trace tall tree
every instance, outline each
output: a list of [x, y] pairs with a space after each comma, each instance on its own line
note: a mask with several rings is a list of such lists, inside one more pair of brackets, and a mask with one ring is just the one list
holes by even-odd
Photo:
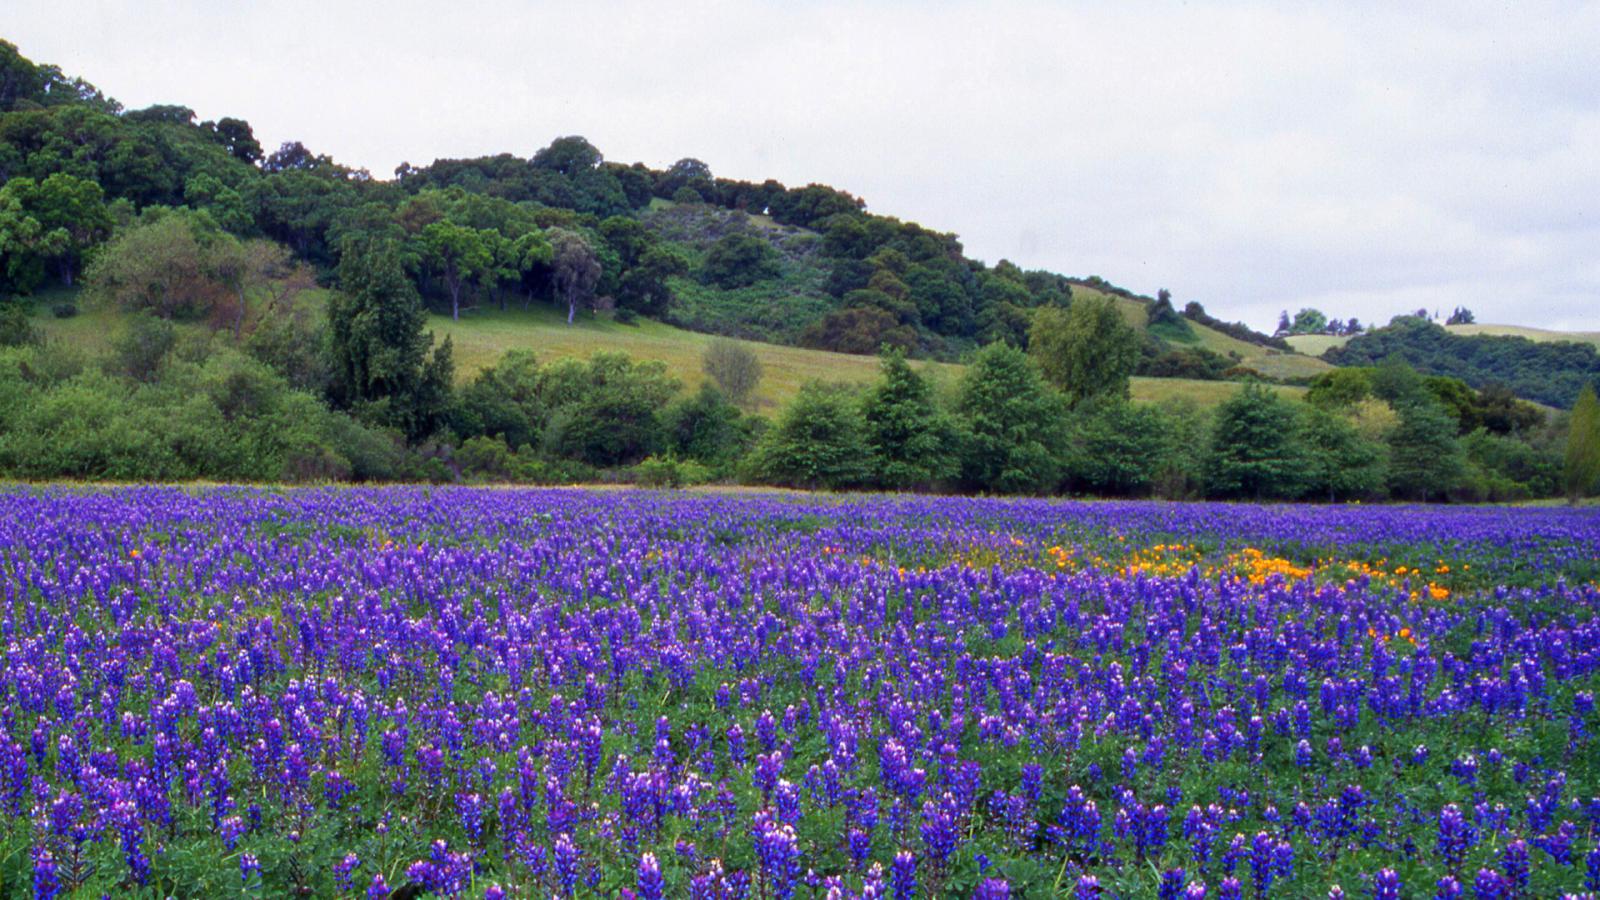
[[750, 458], [751, 473], [760, 481], [797, 487], [837, 489], [859, 486], [870, 478], [871, 472], [859, 409], [853, 398], [839, 386], [809, 381], [785, 409], [775, 424], [763, 436]]
[[1063, 398], [1045, 383], [1026, 353], [998, 341], [980, 350], [963, 376], [955, 410], [966, 437], [960, 476], [969, 487], [1003, 493], [1047, 493], [1060, 482], [1061, 468], [1059, 458], [1065, 441], [1066, 405]]
[[900, 490], [928, 487], [956, 475], [958, 461], [954, 448], [952, 424], [934, 402], [931, 389], [926, 380], [908, 365], [904, 351], [898, 348], [885, 348], [880, 357], [880, 379], [865, 395], [862, 406], [867, 449], [870, 454], [876, 482], [882, 486]]
[[1259, 499], [1297, 497], [1304, 489], [1306, 452], [1297, 432], [1295, 409], [1275, 393], [1257, 384], [1247, 384], [1218, 408], [1206, 468], [1208, 490], [1215, 496]]
[[443, 283], [450, 295], [452, 320], [459, 320], [461, 293], [466, 284], [479, 278], [491, 269], [494, 263], [494, 245], [488, 237], [498, 237], [497, 233], [485, 233], [475, 229], [446, 222], [434, 222], [424, 228], [420, 236], [423, 262]]
[[0, 187], [0, 258], [4, 259], [3, 279], [15, 289], [26, 293], [39, 286], [48, 267], [53, 269], [63, 285], [72, 286], [87, 252], [111, 234], [113, 224], [100, 186], [93, 181], [58, 172], [38, 181], [24, 177], [13, 178]]
[[401, 265], [399, 248], [391, 241], [348, 241], [338, 271], [339, 289], [329, 301], [328, 318], [337, 389], [341, 399], [374, 421], [398, 428], [412, 441], [418, 441], [436, 431], [448, 409], [454, 371], [450, 339], [434, 349], [432, 333], [424, 331], [426, 316], [420, 297]]
[[601, 265], [593, 247], [583, 236], [565, 229], [551, 228], [546, 235], [553, 250], [553, 279], [558, 297], [568, 305], [567, 325], [571, 325], [579, 308], [587, 308], [594, 304], [596, 287], [602, 274]]
[[1424, 501], [1445, 496], [1460, 484], [1465, 473], [1465, 457], [1457, 436], [1457, 421], [1433, 396], [1414, 394], [1396, 406], [1399, 420], [1386, 439], [1390, 450], [1389, 483], [1391, 491], [1399, 497]]
[[1574, 503], [1600, 486], [1600, 403], [1592, 386], [1586, 386], [1580, 393], [1571, 413], [1564, 459], [1563, 481], [1565, 490], [1570, 502]]
[[1384, 488], [1386, 464], [1382, 445], [1363, 436], [1349, 420], [1339, 413], [1323, 407], [1308, 405], [1301, 408], [1300, 432], [1307, 450], [1307, 461], [1305, 485], [1308, 497], [1323, 498], [1330, 502], [1379, 495]]
[[1045, 378], [1062, 390], [1072, 405], [1097, 396], [1127, 397], [1130, 377], [1139, 361], [1141, 337], [1124, 320], [1114, 301], [1107, 297], [1085, 297], [1074, 301], [1068, 311], [1047, 307], [1035, 312], [1029, 339], [1029, 352], [1037, 360]]

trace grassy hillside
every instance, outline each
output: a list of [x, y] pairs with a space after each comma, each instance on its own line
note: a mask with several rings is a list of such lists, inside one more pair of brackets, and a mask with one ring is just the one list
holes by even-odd
[[[569, 327], [560, 313], [548, 307], [528, 311], [482, 312], [452, 323], [446, 316], [433, 316], [429, 324], [440, 336], [449, 335], [453, 340], [459, 378], [466, 379], [510, 349], [531, 349], [541, 360], [587, 356], [599, 350], [617, 350], [641, 359], [660, 360], [692, 390], [705, 379], [700, 367], [701, 352], [713, 337], [646, 320], [630, 326], [599, 319], [582, 320]], [[761, 359], [765, 373], [755, 396], [768, 412], [789, 401], [806, 380], [866, 383], [877, 377], [876, 358], [741, 340]], [[1135, 399], [1146, 401], [1186, 400], [1205, 406], [1221, 402], [1240, 388], [1237, 383], [1170, 379], [1134, 378], [1132, 389]], [[964, 368], [958, 365], [929, 362], [912, 363], [940, 385], [952, 383]], [[1279, 387], [1280, 392], [1293, 397], [1303, 392], [1303, 388]]]
[[1299, 352], [1314, 357], [1319, 357], [1329, 349], [1342, 346], [1350, 340], [1350, 336], [1339, 335], [1308, 334], [1310, 335], [1291, 335], [1284, 339]]
[[[600, 318], [581, 318], [569, 327], [562, 312], [542, 304], [528, 310], [476, 310], [455, 323], [443, 315], [431, 315], [428, 326], [441, 339], [448, 335], [453, 341], [458, 381], [465, 381], [512, 349], [532, 350], [541, 361], [565, 358], [585, 358], [600, 350], [622, 351], [638, 359], [659, 360], [692, 391], [704, 380], [700, 355], [715, 336], [689, 331], [643, 318], [631, 326]], [[765, 371], [755, 399], [768, 415], [789, 401], [807, 380], [868, 383], [878, 375], [876, 358], [750, 341], [738, 341], [756, 353]], [[33, 325], [49, 339], [62, 341], [94, 356], [106, 352], [125, 328], [125, 316], [114, 311], [82, 305], [78, 316], [59, 320], [49, 313], [50, 304], [70, 296], [45, 295], [36, 301]], [[1204, 407], [1222, 402], [1240, 388], [1238, 383], [1181, 379], [1134, 378], [1132, 388], [1134, 399], [1147, 402], [1188, 401]], [[964, 369], [960, 365], [915, 360], [912, 364], [938, 385], [952, 385]], [[1303, 394], [1304, 388], [1281, 386], [1275, 389], [1288, 397]], [[1142, 317], [1144, 307], [1132, 301], [1118, 301], [1128, 307]], [[314, 303], [321, 299], [317, 291], [302, 296]], [[182, 326], [197, 331], [204, 326]]]
[[[1239, 365], [1256, 370], [1268, 378], [1283, 379], [1308, 378], [1313, 377], [1334, 367], [1324, 361], [1301, 353], [1287, 353], [1241, 340], [1191, 320], [1189, 326], [1196, 336], [1192, 345], [1239, 360]], [[1127, 322], [1134, 327], [1144, 331], [1148, 324], [1148, 308], [1144, 303], [1125, 297], [1107, 294], [1085, 285], [1073, 284], [1073, 297], [1110, 296], [1118, 306]]]
[[1517, 336], [1540, 342], [1567, 341], [1600, 345], [1600, 331], [1578, 332], [1558, 331], [1521, 326], [1488, 324], [1446, 325], [1446, 330], [1454, 334], [1465, 335]]

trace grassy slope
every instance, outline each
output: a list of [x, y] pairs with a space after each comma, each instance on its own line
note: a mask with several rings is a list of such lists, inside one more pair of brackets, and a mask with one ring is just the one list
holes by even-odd
[[1350, 336], [1344, 336], [1313, 334], [1311, 335], [1293, 335], [1286, 338], [1289, 344], [1301, 353], [1317, 357], [1335, 347], [1342, 346], [1350, 340]]
[[1541, 342], [1558, 341], [1586, 342], [1600, 346], [1600, 332], [1578, 332], [1558, 331], [1521, 326], [1486, 324], [1444, 326], [1448, 331], [1460, 335], [1518, 336]]
[[[645, 320], [631, 326], [595, 319], [581, 319], [569, 328], [561, 314], [547, 306], [527, 311], [488, 311], [471, 314], [456, 323], [443, 316], [432, 316], [429, 327], [452, 338], [459, 377], [466, 379], [510, 349], [530, 349], [542, 360], [587, 356], [598, 350], [621, 350], [637, 358], [664, 361], [670, 371], [692, 389], [703, 381], [699, 356], [712, 337]], [[870, 357], [753, 342], [741, 342], [754, 351], [763, 363], [764, 375], [756, 395], [768, 412], [788, 402], [806, 380], [866, 383], [877, 377], [877, 360]], [[1240, 387], [1236, 383], [1135, 378], [1132, 389], [1135, 399], [1150, 401], [1186, 399], [1203, 406], [1221, 402]], [[949, 384], [959, 376], [962, 366], [919, 361], [914, 364], [938, 383]], [[1300, 388], [1279, 388], [1287, 396], [1302, 393]]]
[[[428, 326], [439, 338], [452, 337], [458, 380], [465, 381], [512, 349], [531, 349], [541, 361], [565, 358], [585, 358], [599, 350], [622, 351], [640, 359], [660, 360], [691, 390], [705, 380], [700, 363], [702, 351], [714, 337], [643, 319], [635, 325], [623, 325], [604, 319], [583, 316], [569, 328], [561, 311], [538, 303], [532, 310], [476, 310], [454, 323], [445, 315], [430, 315]], [[764, 374], [755, 396], [768, 415], [788, 402], [808, 379], [865, 384], [877, 376], [876, 358], [741, 340], [762, 360]], [[112, 310], [83, 306], [76, 317], [56, 320], [49, 311], [51, 301], [70, 298], [42, 298], [35, 304], [34, 325], [49, 339], [62, 341], [95, 356], [106, 352], [122, 332], [126, 317]], [[1204, 407], [1220, 403], [1239, 388], [1238, 383], [1172, 379], [1134, 378], [1132, 388], [1134, 399], [1147, 402], [1188, 401]], [[952, 386], [964, 368], [959, 365], [920, 361], [912, 363], [940, 387]], [[1280, 387], [1276, 390], [1289, 397], [1304, 393], [1302, 388]], [[302, 295], [311, 304], [322, 300], [320, 291]], [[1131, 311], [1143, 319], [1143, 307], [1128, 300]], [[201, 330], [198, 324], [182, 327]]]
[[[1195, 345], [1224, 356], [1237, 356], [1241, 365], [1255, 370], [1270, 378], [1283, 378], [1312, 377], [1334, 367], [1325, 361], [1297, 353], [1286, 353], [1247, 342], [1191, 321], [1190, 326], [1197, 338]], [[1142, 330], [1147, 326], [1148, 310], [1143, 303], [1123, 297], [1113, 297], [1130, 325]], [[1073, 290], [1074, 297], [1104, 295], [1093, 288], [1074, 284]]]

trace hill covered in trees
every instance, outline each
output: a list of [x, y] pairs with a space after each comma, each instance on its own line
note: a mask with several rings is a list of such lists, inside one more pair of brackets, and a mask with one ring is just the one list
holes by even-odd
[[1475, 388], [1502, 386], [1519, 396], [1560, 408], [1569, 408], [1585, 386], [1600, 386], [1600, 354], [1593, 343], [1560, 340], [1538, 341], [1517, 335], [1459, 334], [1419, 317], [1401, 316], [1384, 327], [1355, 336], [1343, 345], [1329, 349], [1324, 355], [1329, 362], [1350, 366], [1375, 365], [1391, 358], [1399, 358], [1425, 374], [1455, 377]]
[[[1211, 316], [1200, 304], [1137, 296], [1108, 282], [970, 259], [955, 236], [868, 211], [864, 201], [836, 187], [722, 179], [694, 158], [661, 169], [609, 161], [583, 137], [560, 137], [533, 153], [404, 165], [384, 180], [290, 141], [268, 153], [243, 119], [201, 120], [183, 105], [126, 110], [94, 87], [0, 44], [0, 346], [0, 473], [20, 477], [564, 481], [623, 477], [661, 483], [719, 478], [816, 487], [1268, 498], [1511, 498], [1554, 493], [1565, 422], [1464, 384], [1381, 377], [1363, 388], [1277, 339]], [[763, 353], [711, 338], [726, 335], [812, 357], [763, 406]], [[668, 342], [675, 362], [614, 352], [645, 347], [629, 333]], [[1270, 380], [1311, 385], [1310, 406], [1259, 386]], [[1186, 402], [1204, 382], [1217, 383], [1209, 406]]]

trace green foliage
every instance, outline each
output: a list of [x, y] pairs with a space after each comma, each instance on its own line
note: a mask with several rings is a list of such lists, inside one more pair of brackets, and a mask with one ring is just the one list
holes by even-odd
[[1324, 333], [1328, 328], [1328, 319], [1325, 314], [1315, 308], [1303, 308], [1294, 316], [1287, 333], [1293, 335], [1318, 334]]
[[113, 224], [100, 186], [93, 181], [58, 172], [39, 181], [26, 177], [13, 178], [0, 185], [0, 260], [5, 260], [0, 272], [0, 287], [29, 294], [43, 283], [47, 270], [53, 270], [63, 285], [71, 286], [88, 252], [110, 235]]
[[475, 229], [446, 222], [435, 222], [425, 226], [420, 235], [420, 255], [424, 265], [443, 283], [450, 295], [451, 319], [459, 319], [461, 292], [468, 283], [493, 275], [499, 232]]
[[742, 405], [748, 402], [762, 377], [762, 365], [755, 353], [741, 344], [725, 339], [717, 339], [708, 344], [702, 355], [702, 368], [705, 373], [734, 404]]
[[755, 235], [744, 233], [734, 233], [725, 236], [712, 245], [707, 251], [699, 273], [703, 281], [727, 289], [736, 289], [777, 277], [780, 272], [777, 253], [769, 242]]
[[548, 411], [541, 393], [540, 374], [534, 353], [524, 350], [513, 350], [505, 354], [496, 365], [483, 370], [459, 391], [450, 418], [452, 428], [463, 438], [492, 437], [513, 448], [529, 445], [537, 447], [548, 421]]
[[1563, 486], [1568, 497], [1574, 502], [1600, 488], [1600, 403], [1593, 388], [1587, 386], [1579, 395], [1573, 407], [1568, 427], [1568, 433], [1564, 455]]
[[1301, 409], [1299, 432], [1306, 449], [1304, 488], [1307, 496], [1314, 499], [1325, 499], [1330, 502], [1381, 497], [1384, 489], [1386, 473], [1385, 446], [1367, 438], [1343, 415], [1320, 406], [1308, 405]]
[[1076, 301], [1067, 312], [1048, 308], [1035, 313], [1029, 340], [1029, 349], [1047, 380], [1062, 390], [1073, 404], [1098, 396], [1128, 397], [1129, 378], [1139, 362], [1140, 337], [1127, 323], [1113, 301], [1107, 298], [1084, 298]]
[[679, 459], [696, 461], [720, 470], [730, 466], [745, 453], [751, 443], [752, 433], [750, 422], [713, 384], [703, 384], [695, 394], [677, 400], [667, 408], [662, 417], [665, 447]]
[[1059, 459], [1065, 442], [1066, 404], [1062, 396], [1050, 389], [1026, 354], [1000, 342], [984, 347], [973, 359], [961, 380], [955, 411], [964, 434], [961, 480], [970, 488], [1001, 493], [1046, 493], [1060, 482], [1061, 470]]
[[1065, 459], [1068, 484], [1075, 490], [1101, 495], [1140, 496], [1150, 493], [1167, 464], [1172, 448], [1167, 436], [1170, 426], [1166, 416], [1153, 406], [1135, 404], [1117, 396], [1103, 396], [1086, 401], [1075, 410]]
[[1583, 386], [1600, 381], [1600, 354], [1593, 345], [1570, 342], [1535, 342], [1523, 337], [1453, 334], [1437, 324], [1413, 317], [1398, 317], [1387, 326], [1355, 337], [1339, 348], [1330, 349], [1324, 357], [1337, 365], [1371, 365], [1396, 355], [1425, 374], [1451, 376], [1479, 389], [1498, 383], [1510, 388], [1516, 395], [1558, 408], [1571, 403]]
[[453, 364], [449, 339], [435, 349], [431, 333], [424, 332], [425, 316], [421, 301], [401, 266], [397, 246], [385, 241], [349, 246], [339, 267], [340, 291], [329, 300], [328, 313], [335, 396], [373, 422], [399, 429], [414, 443], [434, 432], [447, 414], [453, 377]]
[[862, 420], [856, 399], [843, 388], [810, 381], [805, 386], [754, 448], [748, 464], [749, 474], [759, 482], [807, 488], [843, 489], [865, 483], [872, 477]]
[[1185, 347], [1160, 352], [1156, 355], [1141, 362], [1137, 374], [1147, 377], [1204, 380], [1220, 380], [1225, 372], [1235, 364], [1232, 359], [1202, 347]]
[[925, 489], [953, 477], [958, 471], [953, 424], [936, 405], [928, 383], [907, 364], [903, 350], [886, 349], [881, 356], [881, 378], [867, 391], [862, 404], [865, 445], [870, 456], [874, 482], [878, 485], [897, 490]]
[[1457, 437], [1457, 422], [1444, 407], [1429, 395], [1400, 401], [1396, 407], [1400, 420], [1387, 438], [1390, 454], [1388, 481], [1390, 490], [1397, 497], [1424, 501], [1446, 496], [1459, 487], [1466, 473], [1465, 457]]
[[87, 273], [87, 291], [96, 300], [132, 312], [142, 312], [168, 319], [193, 320], [215, 316], [230, 319], [239, 312], [237, 295], [247, 267], [242, 261], [244, 251], [238, 240], [220, 229], [208, 214], [184, 210], [152, 209], [131, 226], [118, 232], [95, 258]]
[[561, 360], [543, 369], [540, 375], [540, 395], [551, 414], [543, 442], [548, 452], [598, 466], [629, 465], [659, 450], [663, 441], [660, 414], [679, 387], [678, 381], [667, 375], [665, 365], [657, 361], [636, 362], [624, 354], [596, 352], [588, 361]]
[[1492, 432], [1481, 426], [1460, 440], [1468, 465], [1467, 482], [1472, 491], [1468, 499], [1498, 502], [1517, 501], [1557, 495], [1562, 491], [1562, 457], [1551, 449], [1542, 449], [1516, 438]]
[[1371, 367], [1341, 367], [1319, 374], [1311, 381], [1306, 397], [1307, 402], [1319, 407], [1328, 408], [1350, 407], [1373, 395], [1375, 372]]
[[39, 341], [39, 335], [29, 320], [26, 309], [16, 301], [0, 302], [0, 347], [14, 347], [34, 344]]
[[1276, 394], [1257, 384], [1248, 384], [1217, 409], [1206, 470], [1207, 489], [1213, 496], [1259, 499], [1273, 498], [1292, 499], [1306, 490], [1307, 452], [1297, 427], [1295, 408]]
[[[804, 346], [844, 353], [861, 354], [871, 353], [887, 345], [904, 350], [916, 346], [916, 333], [914, 329], [901, 323], [893, 313], [874, 305], [862, 305], [830, 312], [806, 330], [799, 342]], [[852, 292], [857, 295], [870, 293], [866, 291]]]
[[569, 307], [567, 320], [570, 325], [578, 310], [592, 307], [595, 300], [595, 291], [602, 274], [601, 263], [591, 243], [581, 235], [573, 231], [553, 228], [546, 234], [552, 249], [553, 282], [557, 295]]
[[675, 488], [706, 483], [712, 478], [711, 471], [704, 466], [694, 461], [681, 461], [671, 458], [651, 457], [634, 466], [634, 475], [639, 486], [654, 488]]

